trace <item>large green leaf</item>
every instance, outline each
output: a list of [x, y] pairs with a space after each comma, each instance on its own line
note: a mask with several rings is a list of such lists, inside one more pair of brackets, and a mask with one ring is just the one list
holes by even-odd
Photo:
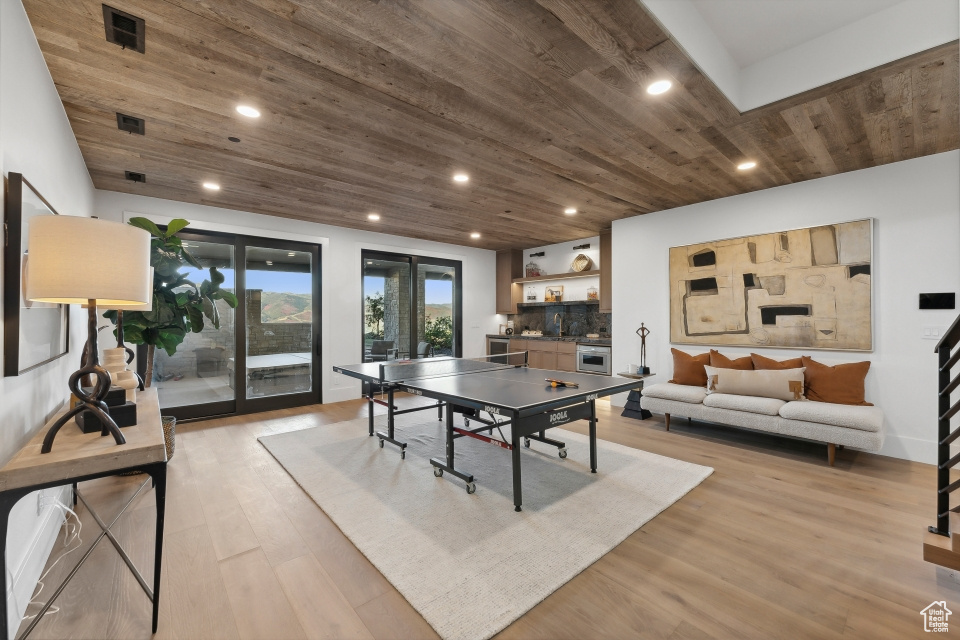
[[190, 323], [191, 330], [195, 333], [200, 333], [204, 327], [204, 316], [202, 306], [193, 304], [187, 307], [187, 311]]
[[163, 234], [155, 223], [146, 218], [140, 217], [134, 217], [129, 220], [128, 223], [133, 226], [146, 230], [154, 236], [160, 238], [164, 238], [166, 234]]
[[190, 224], [187, 220], [183, 219], [175, 219], [167, 224], [166, 231], [166, 236], [172, 236], [177, 233]]
[[225, 301], [228, 306], [232, 308], [236, 308], [238, 304], [238, 300], [237, 296], [233, 293], [227, 290], [219, 289], [218, 292], [221, 298]]
[[225, 280], [225, 276], [216, 269], [216, 267], [210, 267], [209, 271], [213, 285], [220, 286]]
[[181, 249], [180, 253], [187, 262], [192, 266], [197, 269], [203, 269], [202, 265], [185, 249]]

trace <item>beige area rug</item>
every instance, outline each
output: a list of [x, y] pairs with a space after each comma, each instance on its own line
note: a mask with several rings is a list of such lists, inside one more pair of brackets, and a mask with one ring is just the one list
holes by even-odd
[[[711, 474], [713, 469], [598, 440], [598, 474], [590, 472], [588, 437], [556, 428], [549, 436], [567, 443], [568, 458], [561, 461], [555, 448], [535, 442], [522, 452], [523, 512], [513, 511], [511, 452], [466, 437], [456, 440], [457, 467], [475, 475], [476, 493], [468, 496], [462, 481], [448, 476], [435, 477], [428, 458], [444, 454], [443, 425], [426, 412], [397, 417], [397, 439], [408, 442], [406, 461], [390, 443], [380, 450], [377, 437], [368, 437], [366, 419], [261, 437], [260, 441], [346, 535], [444, 639], [479, 640], [491, 637], [623, 541], [626, 537], [689, 492]], [[377, 428], [384, 428], [385, 417], [377, 417]]]

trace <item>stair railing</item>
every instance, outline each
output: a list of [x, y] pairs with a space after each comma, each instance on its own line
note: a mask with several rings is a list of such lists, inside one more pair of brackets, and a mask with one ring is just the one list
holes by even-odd
[[[937, 474], [937, 525], [928, 528], [931, 533], [950, 536], [949, 516], [950, 512], [950, 494], [960, 487], [960, 480], [950, 483], [950, 470], [960, 462], [960, 453], [951, 457], [950, 452], [950, 445], [960, 437], [960, 426], [951, 432], [950, 421], [960, 410], [960, 401], [950, 405], [950, 395], [960, 384], [960, 373], [951, 378], [951, 371], [960, 361], [960, 349], [956, 348], [960, 342], [960, 317], [958, 317], [937, 344], [935, 351], [938, 355], [938, 437]], [[955, 507], [953, 511], [960, 511], [960, 507]]]

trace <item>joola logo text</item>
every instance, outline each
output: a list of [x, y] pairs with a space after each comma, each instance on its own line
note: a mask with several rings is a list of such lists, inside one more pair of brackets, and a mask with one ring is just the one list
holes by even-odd
[[568, 421], [568, 416], [567, 411], [562, 411], [551, 414], [549, 418], [551, 424], [562, 423]]

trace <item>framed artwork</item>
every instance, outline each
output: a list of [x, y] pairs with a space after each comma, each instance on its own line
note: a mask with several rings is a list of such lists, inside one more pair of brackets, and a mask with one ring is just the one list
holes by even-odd
[[6, 248], [4, 254], [3, 287], [4, 333], [4, 376], [16, 376], [64, 356], [69, 351], [69, 305], [28, 302], [25, 298], [25, 275], [28, 264], [27, 240], [30, 220], [38, 216], [58, 215], [52, 207], [21, 174], [10, 172], [7, 180], [5, 202]]
[[545, 293], [544, 302], [561, 302], [563, 294], [563, 286], [553, 285], [555, 286], [549, 286], [545, 288]]
[[872, 272], [873, 218], [855, 221], [716, 241], [671, 248], [669, 257], [671, 342], [680, 344], [872, 351]]

